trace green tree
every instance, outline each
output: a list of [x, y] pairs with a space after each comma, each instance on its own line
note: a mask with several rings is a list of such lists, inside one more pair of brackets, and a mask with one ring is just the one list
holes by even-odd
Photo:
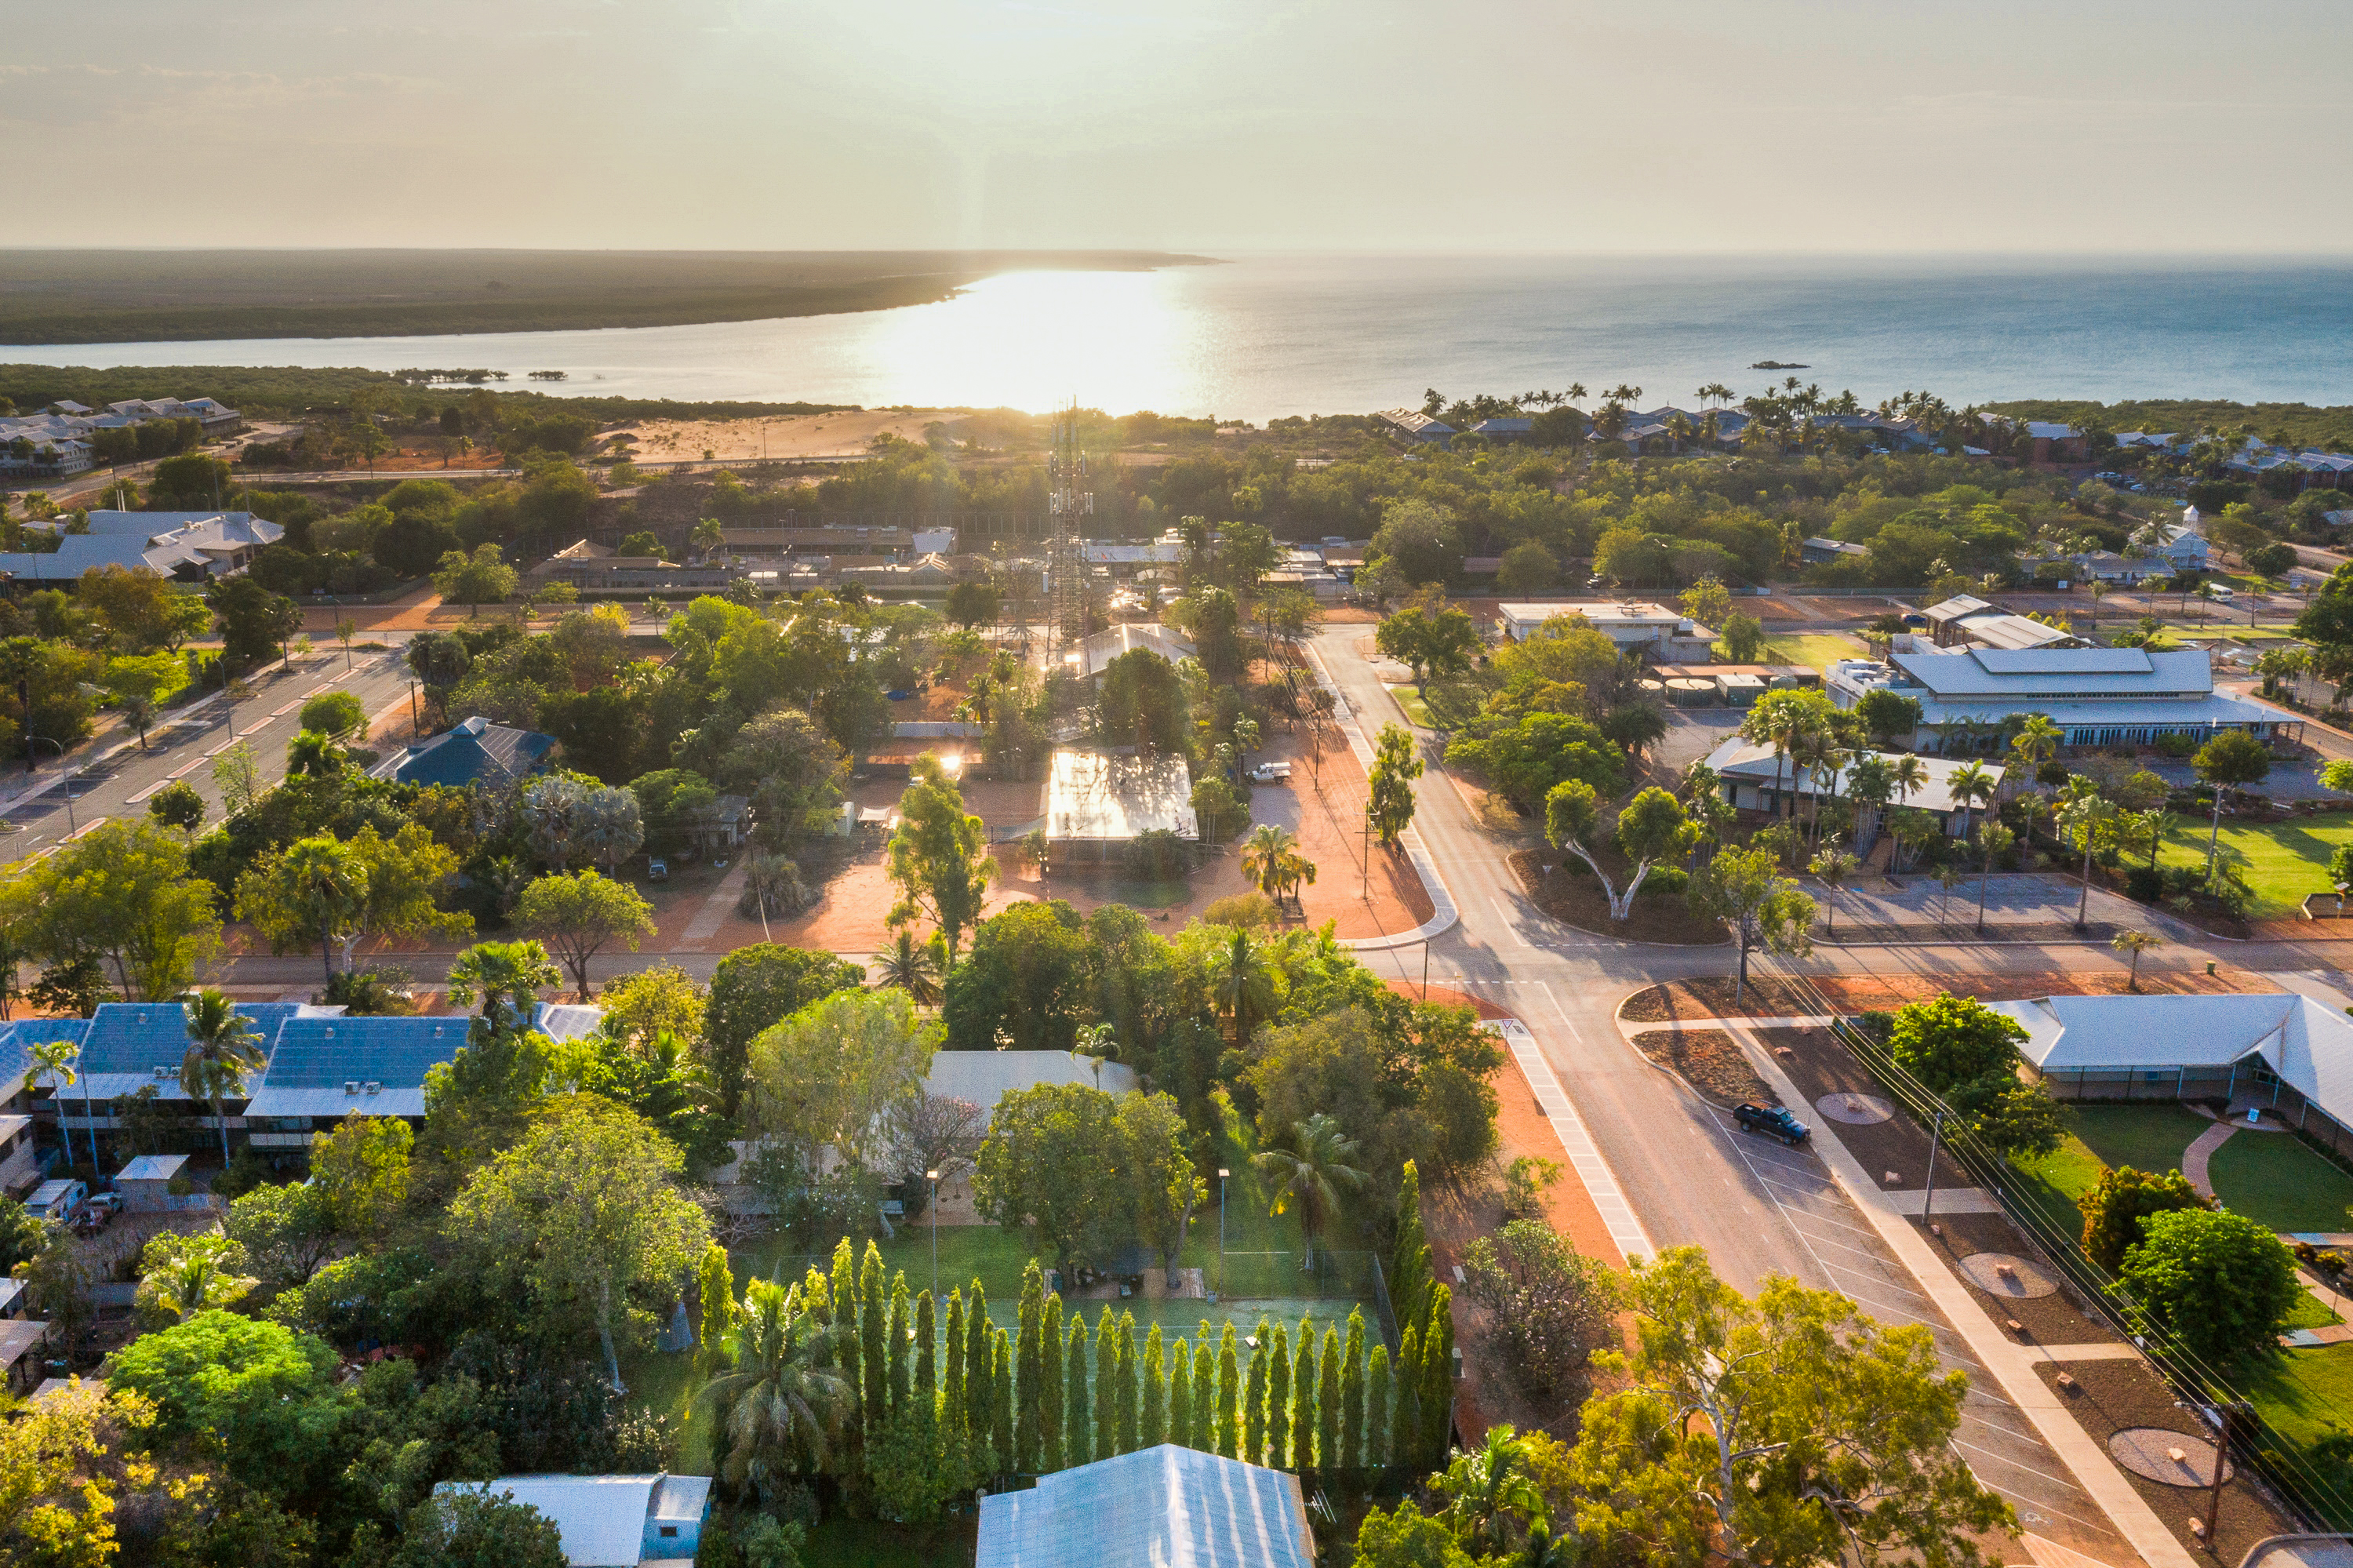
[[212, 884], [189, 875], [189, 852], [182, 838], [147, 821], [111, 821], [94, 825], [24, 874], [25, 938], [34, 955], [60, 967], [95, 959], [113, 971], [121, 998], [161, 1001], [178, 996], [191, 985], [197, 966], [218, 950], [220, 927]]
[[736, 949], [722, 959], [714, 971], [706, 1001], [702, 1045], [720, 1086], [723, 1109], [732, 1118], [742, 1099], [748, 1050], [755, 1036], [818, 999], [865, 982], [865, 969], [828, 953], [764, 943]]
[[1417, 802], [1412, 782], [1423, 776], [1424, 766], [1409, 730], [1392, 722], [1385, 722], [1377, 738], [1375, 759], [1367, 775], [1369, 820], [1374, 833], [1385, 848], [1394, 850], [1413, 818]]
[[1478, 1453], [1456, 1452], [1446, 1472], [1434, 1478], [1436, 1490], [1449, 1500], [1443, 1518], [1460, 1542], [1483, 1547], [1490, 1557], [1499, 1557], [1508, 1549], [1514, 1526], [1523, 1531], [1546, 1516], [1546, 1501], [1526, 1464], [1524, 1446], [1511, 1424], [1490, 1426]]
[[1341, 1349], [1340, 1426], [1340, 1467], [1354, 1471], [1365, 1465], [1365, 1324], [1360, 1308], [1351, 1310], [1346, 1339]]
[[183, 1323], [139, 1337], [114, 1355], [109, 1387], [153, 1400], [157, 1411], [156, 1436], [174, 1440], [207, 1436], [225, 1444], [231, 1474], [267, 1486], [306, 1471], [319, 1445], [329, 1441], [342, 1419], [332, 1380], [337, 1359], [326, 1343], [285, 1327], [213, 1309], [199, 1312]]
[[399, 1545], [388, 1559], [390, 1568], [564, 1568], [568, 1562], [556, 1524], [533, 1507], [514, 1501], [512, 1491], [495, 1492], [491, 1483], [438, 1492], [417, 1505], [406, 1518]]
[[1770, 1277], [1753, 1303], [1715, 1279], [1699, 1248], [1671, 1248], [1631, 1276], [1637, 1348], [1631, 1355], [1605, 1351], [1596, 1361], [1629, 1382], [1625, 1389], [1588, 1402], [1571, 1463], [1580, 1531], [1655, 1564], [1693, 1568], [1714, 1560], [1745, 1565], [1920, 1557], [1934, 1563], [1978, 1561], [1970, 1536], [2018, 1527], [2010, 1509], [1972, 1476], [1955, 1446], [1968, 1376], [1941, 1371], [1930, 1331], [1923, 1326], [1881, 1327], [1840, 1295]]
[[225, 659], [234, 669], [250, 669], [280, 654], [286, 641], [301, 630], [302, 611], [290, 598], [269, 591], [248, 575], [215, 578], [206, 591], [206, 602], [221, 628]]
[[1482, 645], [1476, 626], [1467, 612], [1459, 609], [1441, 609], [1433, 613], [1416, 605], [1383, 620], [1376, 633], [1376, 646], [1383, 654], [1408, 665], [1414, 674], [1418, 692], [1423, 690], [1429, 678], [1459, 675], [1469, 672]]
[[1399, 579], [1410, 585], [1441, 582], [1460, 572], [1464, 556], [1453, 514], [1445, 508], [1416, 496], [1389, 501], [1367, 551], [1367, 566], [1376, 560], [1387, 560]]
[[302, 705], [299, 715], [300, 728], [338, 738], [358, 735], [368, 721], [365, 710], [359, 699], [348, 692], [329, 690], [311, 697]]
[[2095, 1185], [2076, 1202], [2084, 1217], [2081, 1243], [2086, 1257], [2109, 1273], [2120, 1271], [2127, 1250], [2143, 1240], [2141, 1221], [2156, 1213], [2212, 1207], [2179, 1170], [2159, 1173], [2143, 1172], [2128, 1165], [2104, 1169]]
[[991, 581], [963, 581], [951, 588], [944, 602], [944, 614], [951, 622], [967, 629], [996, 622], [1003, 599], [1003, 590]]
[[513, 596], [519, 585], [519, 573], [505, 562], [501, 546], [491, 542], [478, 545], [470, 555], [454, 549], [442, 556], [431, 577], [434, 589], [444, 601], [466, 604], [471, 618], [482, 603], [502, 603]]
[[591, 1096], [560, 1100], [522, 1142], [471, 1175], [450, 1205], [444, 1229], [446, 1243], [478, 1269], [490, 1289], [528, 1289], [543, 1318], [543, 1329], [559, 1341], [570, 1323], [593, 1324], [614, 1389], [621, 1389], [615, 1330], [626, 1321], [629, 1294], [639, 1287], [682, 1281], [699, 1260], [710, 1237], [709, 1219], [672, 1182], [682, 1160], [674, 1147], [635, 1115]]
[[1736, 1002], [1744, 995], [1750, 952], [1757, 947], [1769, 953], [1800, 956], [1811, 950], [1810, 931], [1815, 911], [1813, 901], [1780, 875], [1779, 861], [1768, 849], [1722, 850], [1691, 876], [1687, 895], [1695, 911], [1730, 926], [1739, 945]]
[[1392, 1512], [1375, 1508], [1366, 1512], [1356, 1541], [1353, 1568], [1475, 1568], [1479, 1561], [1459, 1542], [1448, 1522], [1439, 1516], [1424, 1514], [1411, 1499], [1399, 1502]]
[[1117, 1386], [1119, 1358], [1114, 1318], [1110, 1306], [1105, 1306], [1099, 1314], [1094, 1347], [1095, 1390], [1101, 1404], [1092, 1436], [1092, 1457], [1096, 1461], [1113, 1457], [1120, 1451], [1117, 1409]]
[[1240, 846], [1240, 869], [1245, 880], [1254, 884], [1262, 894], [1279, 903], [1287, 895], [1294, 895], [1301, 883], [1314, 884], [1317, 867], [1298, 852], [1298, 837], [1289, 830], [1271, 823], [1259, 825]]
[[2261, 782], [2268, 774], [2272, 761], [2269, 747], [2244, 730], [2229, 730], [2217, 735], [2200, 748], [2191, 760], [2199, 777], [2214, 789], [2215, 801], [2206, 874], [2210, 884], [2213, 883], [2219, 850], [2219, 821], [2224, 797], [2229, 789]]
[[1365, 1465], [1374, 1468], [1384, 1468], [1388, 1465], [1391, 1397], [1391, 1372], [1388, 1346], [1377, 1343], [1372, 1348], [1366, 1372], [1366, 1399], [1365, 1437]]
[[1432, 1256], [1420, 1212], [1419, 1183], [1416, 1162], [1408, 1159], [1403, 1167], [1395, 1212], [1395, 1238], [1391, 1252], [1390, 1293], [1393, 1309], [1400, 1325], [1417, 1321], [1422, 1310], [1424, 1296], [1431, 1281]]
[[1015, 1384], [1016, 1410], [1012, 1455], [1015, 1470], [1026, 1474], [1039, 1473], [1042, 1438], [1042, 1363], [1046, 1351], [1042, 1336], [1044, 1293], [1041, 1272], [1034, 1258], [1025, 1267], [1020, 1298], [1018, 1306]]
[[1084, 1085], [1041, 1085], [1029, 1089], [1007, 1091], [993, 1110], [987, 1139], [979, 1151], [973, 1181], [976, 1206], [984, 1217], [1048, 1250], [1066, 1277], [1081, 1261], [1102, 1258], [1124, 1206], [1124, 1195], [1102, 1180], [1103, 1171], [1115, 1170], [1126, 1141], [1112, 1096]]
[[716, 1364], [725, 1352], [725, 1345], [738, 1320], [737, 1303], [733, 1295], [734, 1281], [727, 1250], [714, 1240], [707, 1245], [697, 1270], [697, 1296], [701, 1306], [698, 1341], [701, 1355], [706, 1364]]
[[236, 1003], [217, 990], [209, 988], [197, 991], [186, 1005], [187, 1044], [178, 1075], [182, 1087], [193, 1098], [210, 1101], [219, 1133], [224, 1166], [229, 1161], [225, 1098], [242, 1095], [246, 1079], [267, 1063], [260, 1034], [252, 1027], [252, 1020], [237, 1011]]
[[922, 1019], [903, 992], [844, 990], [820, 998], [758, 1035], [749, 1049], [745, 1127], [756, 1137], [780, 1139], [793, 1150], [803, 1169], [815, 1171], [822, 1150], [830, 1149], [846, 1168], [861, 1174], [876, 1171], [890, 1135], [891, 1112], [920, 1097], [941, 1035], [937, 1025]]
[[1504, 593], [1541, 592], [1552, 588], [1558, 580], [1559, 566], [1552, 553], [1537, 541], [1526, 540], [1505, 550], [1498, 564], [1495, 581], [1498, 590]]
[[657, 930], [651, 906], [630, 886], [612, 881], [596, 872], [586, 870], [568, 875], [554, 874], [540, 876], [526, 886], [514, 912], [519, 927], [544, 941], [572, 972], [580, 1002], [591, 999], [588, 964], [605, 946], [617, 939], [635, 952], [640, 937]]
[[157, 711], [189, 684], [189, 673], [185, 661], [171, 653], [117, 657], [108, 661], [102, 679], [104, 688], [136, 733], [141, 751], [146, 750], [147, 733]]
[[1418, 1391], [1419, 1415], [1419, 1446], [1423, 1463], [1435, 1464], [1444, 1455], [1452, 1417], [1454, 1336], [1451, 1287], [1441, 1283], [1432, 1286], [1421, 1337], [1422, 1350], [1419, 1372], [1420, 1385]]
[[311, 1148], [311, 1183], [329, 1202], [333, 1230], [360, 1240], [375, 1238], [387, 1232], [405, 1208], [408, 1193], [415, 1135], [406, 1122], [399, 1118], [370, 1117], [353, 1110], [330, 1132], [314, 1139]]
[[223, 1224], [226, 1236], [238, 1245], [260, 1283], [277, 1291], [299, 1289], [332, 1258], [338, 1247], [335, 1207], [330, 1190], [317, 1181], [261, 1185], [234, 1199]]
[[1257, 1461], [1275, 1469], [1287, 1469], [1292, 1414], [1290, 1405], [1293, 1383], [1288, 1331], [1280, 1322], [1263, 1323], [1259, 1335], [1269, 1354], [1262, 1458]]
[[1336, 1469], [1345, 1463], [1341, 1442], [1341, 1409], [1344, 1376], [1340, 1363], [1340, 1341], [1336, 1328], [1325, 1327], [1318, 1372], [1316, 1423], [1318, 1467], [1322, 1469]]
[[1169, 1401], [1168, 1441], [1178, 1446], [1191, 1446], [1192, 1416], [1192, 1362], [1190, 1351], [1187, 1341], [1179, 1340], [1173, 1348], [1168, 1370]]
[[1882, 745], [1890, 745], [1912, 736], [1919, 727], [1923, 711], [1918, 700], [1883, 687], [1869, 691], [1857, 702], [1855, 710], [1872, 738]]
[[919, 939], [912, 930], [903, 927], [894, 933], [888, 947], [872, 955], [876, 985], [901, 990], [919, 1005], [934, 1006], [942, 1001], [941, 945]]
[[1168, 1441], [1168, 1420], [1166, 1356], [1161, 1326], [1155, 1320], [1149, 1328], [1142, 1356], [1138, 1446], [1145, 1447], [1155, 1446]]
[[911, 783], [900, 800], [901, 825], [889, 842], [886, 857], [888, 874], [902, 895], [888, 917], [895, 927], [920, 916], [931, 918], [942, 933], [951, 970], [961, 935], [977, 920], [988, 885], [994, 879], [997, 864], [988, 853], [985, 825], [979, 817], [965, 812], [961, 793], [934, 756], [927, 754], [914, 763]]
[[1039, 1393], [1041, 1466], [1046, 1470], [1058, 1469], [1073, 1461], [1065, 1457], [1063, 1429], [1065, 1397], [1061, 1374], [1067, 1353], [1061, 1300], [1059, 1293], [1049, 1292], [1045, 1299], [1040, 1339], [1039, 1370], [1042, 1382]]
[[2167, 1209], [2140, 1218], [2142, 1239], [2126, 1247], [2116, 1288], [2143, 1308], [2159, 1328], [2208, 1366], [2226, 1372], [2278, 1358], [2280, 1335], [2302, 1292], [2291, 1252], [2265, 1227], [2242, 1214], [2201, 1208]]
[[1742, 613], [1732, 613], [1724, 620], [1716, 650], [1727, 663], [1752, 664], [1759, 662], [1764, 652], [1765, 639], [1762, 624], [1756, 617]]
[[1176, 670], [1164, 655], [1148, 649], [1133, 649], [1112, 659], [1103, 670], [1097, 710], [1103, 736], [1112, 745], [1130, 746], [1162, 754], [1184, 755], [1193, 727], [1188, 697]]
[[1293, 1470], [1304, 1473], [1318, 1467], [1315, 1443], [1315, 1417], [1317, 1407], [1315, 1368], [1315, 1341], [1311, 1320], [1303, 1317], [1292, 1336], [1292, 1376], [1289, 1443]]
[[1546, 798], [1546, 835], [1554, 845], [1577, 856], [1588, 867], [1605, 891], [1612, 921], [1630, 918], [1633, 900], [1656, 862], [1683, 846], [1688, 819], [1682, 803], [1671, 793], [1656, 787], [1644, 789], [1618, 812], [1607, 836], [1634, 867], [1622, 892], [1617, 889], [1593, 853], [1600, 841], [1600, 800], [1590, 785], [1574, 778], [1554, 786]]
[[1358, 1144], [1345, 1134], [1338, 1120], [1320, 1111], [1292, 1127], [1287, 1147], [1270, 1148], [1251, 1156], [1253, 1167], [1272, 1187], [1274, 1195], [1270, 1217], [1298, 1210], [1303, 1236], [1303, 1271], [1314, 1269], [1314, 1245], [1340, 1207], [1343, 1193], [1360, 1190], [1366, 1173], [1349, 1162], [1358, 1157]]
[[1063, 1345], [1063, 1377], [1064, 1411], [1060, 1429], [1066, 1463], [1074, 1466], [1092, 1459], [1097, 1439], [1097, 1421], [1092, 1408], [1087, 1368], [1088, 1337], [1083, 1316], [1073, 1312]]
[[1237, 1335], [1232, 1322], [1227, 1322], [1220, 1334], [1219, 1348], [1215, 1451], [1227, 1458], [1239, 1457], [1240, 1432], [1240, 1388]]
[[158, 823], [178, 829], [185, 837], [192, 837], [195, 829], [202, 825], [208, 809], [203, 795], [185, 779], [172, 781], [148, 800], [149, 816]]

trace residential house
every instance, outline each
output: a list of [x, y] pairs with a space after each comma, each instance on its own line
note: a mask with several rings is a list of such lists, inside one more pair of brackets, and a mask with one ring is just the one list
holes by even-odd
[[1303, 1492], [1296, 1476], [1170, 1443], [1044, 1475], [1033, 1489], [998, 1491], [981, 1499], [976, 1568], [1314, 1568], [1317, 1557]]
[[1377, 413], [1374, 418], [1388, 428], [1389, 433], [1411, 443], [1429, 443], [1445, 447], [1458, 431], [1430, 416], [1415, 409], [1397, 408]]
[[2202, 521], [2194, 506], [2185, 510], [2182, 521], [2177, 524], [2156, 525], [2153, 537], [2153, 547], [2147, 557], [2163, 561], [2167, 570], [2206, 569], [2210, 565], [2211, 546], [2199, 530]]
[[1871, 553], [1867, 546], [1819, 536], [1803, 539], [1800, 549], [1801, 564], [1808, 566], [1826, 565], [1842, 558], [1867, 559]]
[[1133, 651], [1144, 650], [1158, 653], [1173, 665], [1198, 655], [1197, 645], [1174, 629], [1155, 622], [1127, 622], [1113, 625], [1085, 639], [1077, 652], [1082, 668], [1077, 672], [1091, 681], [1100, 678], [1113, 660]]
[[88, 513], [86, 532], [62, 535], [54, 553], [0, 553], [0, 572], [20, 580], [74, 580], [90, 567], [111, 566], [193, 583], [237, 575], [246, 569], [261, 548], [283, 538], [281, 527], [247, 513], [130, 512], [103, 509]]
[[1934, 642], [1940, 647], [1978, 645], [1999, 648], [2019, 649], [2054, 646], [2082, 646], [2084, 641], [2057, 627], [2011, 613], [1973, 596], [1960, 595], [1930, 607], [1925, 611]]
[[1513, 444], [1528, 440], [1534, 419], [1527, 418], [1505, 417], [1483, 419], [1472, 427], [1469, 433], [1499, 444]]
[[557, 743], [552, 736], [498, 724], [476, 715], [440, 735], [394, 752], [371, 769], [371, 776], [404, 783], [434, 784], [459, 787], [478, 783], [499, 785], [521, 779], [544, 765]]
[[702, 1532], [711, 1510], [712, 1478], [659, 1473], [638, 1475], [523, 1475], [501, 1477], [489, 1481], [444, 1481], [435, 1487], [437, 1495], [470, 1491], [493, 1499], [503, 1497], [535, 1509], [555, 1525], [567, 1563], [576, 1568], [687, 1568], [698, 1555]]
[[2226, 729], [2241, 729], [2271, 742], [2300, 740], [2304, 720], [2271, 705], [2215, 691], [2210, 655], [2200, 649], [2155, 652], [2137, 648], [2053, 647], [2021, 650], [1974, 646], [1959, 650], [1892, 652], [1888, 663], [1842, 660], [1825, 668], [1824, 688], [1837, 706], [1852, 709], [1869, 691], [1887, 689], [1919, 702], [1923, 716], [1915, 733], [1893, 739], [1924, 754], [1956, 755], [2000, 750], [2024, 715], [2043, 714], [2061, 728], [2064, 747], [2142, 747], [2172, 733], [2204, 737]]
[[1710, 657], [1715, 633], [1676, 611], [1654, 603], [1640, 601], [1541, 601], [1500, 604], [1499, 623], [1504, 636], [1516, 642], [1545, 634], [1548, 623], [1576, 617], [1610, 636], [1620, 651], [1660, 662], [1672, 662], [1689, 659], [1704, 663]]

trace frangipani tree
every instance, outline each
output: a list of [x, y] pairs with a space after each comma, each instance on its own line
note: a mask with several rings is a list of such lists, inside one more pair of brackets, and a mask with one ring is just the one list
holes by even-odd
[[[1582, 860], [1599, 882], [1608, 899], [1609, 918], [1620, 922], [1630, 917], [1631, 902], [1656, 863], [1683, 846], [1689, 818], [1682, 803], [1670, 792], [1655, 786], [1643, 790], [1618, 812], [1606, 835], [1601, 831], [1601, 806], [1595, 789], [1582, 779], [1567, 779], [1555, 786], [1546, 797], [1546, 829], [1548, 842]], [[1622, 892], [1615, 888], [1595, 856], [1594, 847], [1606, 839], [1614, 842], [1634, 867]]]

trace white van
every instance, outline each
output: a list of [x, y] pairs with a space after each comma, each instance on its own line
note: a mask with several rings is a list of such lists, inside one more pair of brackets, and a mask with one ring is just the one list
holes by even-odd
[[88, 1194], [87, 1185], [79, 1180], [53, 1179], [41, 1183], [25, 1202], [26, 1210], [36, 1218], [62, 1223], [87, 1200]]

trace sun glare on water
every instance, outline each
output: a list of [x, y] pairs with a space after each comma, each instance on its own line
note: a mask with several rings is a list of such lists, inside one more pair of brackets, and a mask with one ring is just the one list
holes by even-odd
[[1165, 273], [1039, 271], [1012, 273], [978, 281], [951, 302], [881, 313], [867, 346], [874, 369], [904, 403], [1049, 409], [1072, 399], [1103, 408], [1180, 410], [1198, 401], [1201, 350], [1187, 311], [1179, 304]]

